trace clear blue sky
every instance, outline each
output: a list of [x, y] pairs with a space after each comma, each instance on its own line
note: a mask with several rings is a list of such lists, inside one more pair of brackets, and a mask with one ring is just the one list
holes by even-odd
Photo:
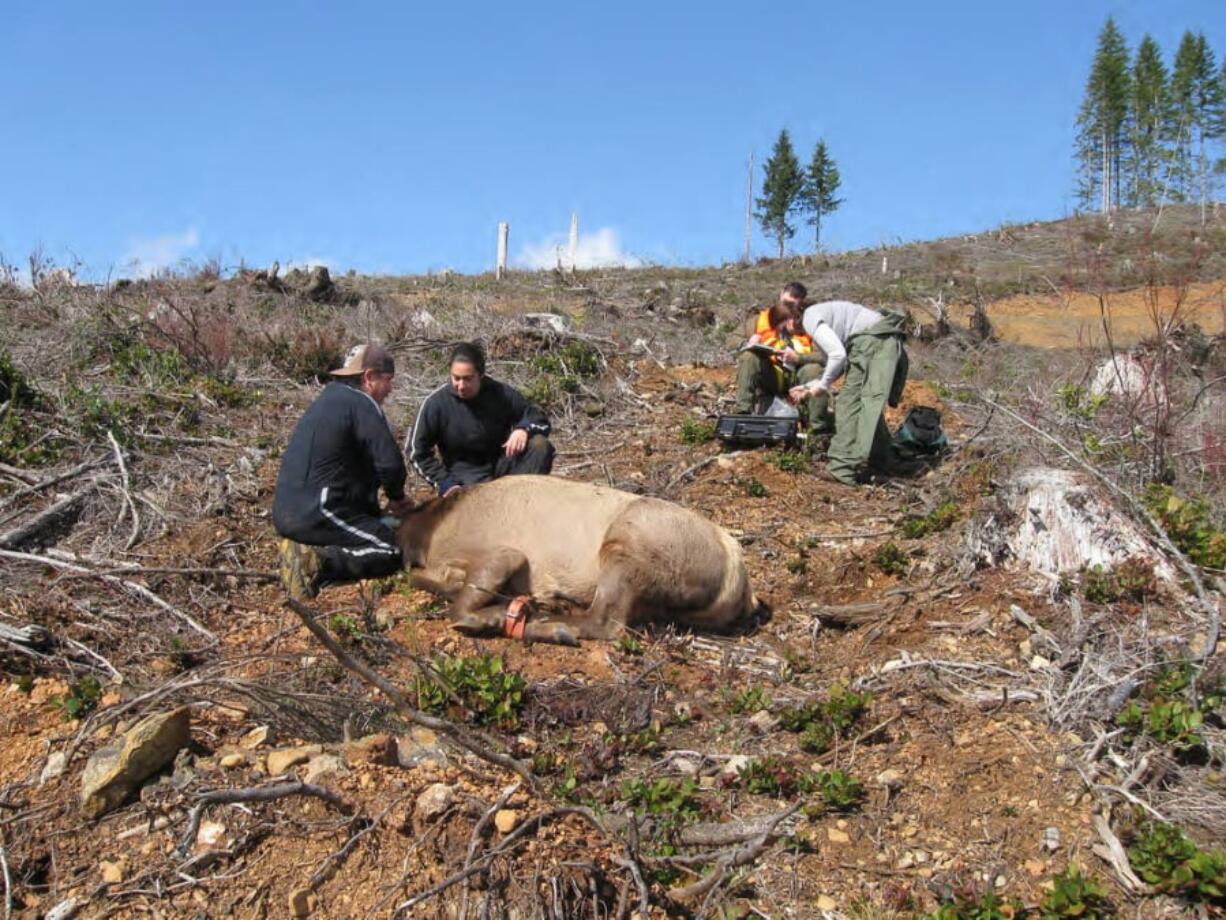
[[[0, 29], [0, 75], [5, 107], [0, 145], [0, 255], [21, 262], [38, 245], [59, 264], [79, 258], [90, 275], [122, 274], [135, 256], [149, 266], [220, 255], [225, 265], [322, 260], [338, 271], [417, 272], [449, 267], [474, 272], [492, 267], [497, 221], [511, 222], [511, 256], [522, 264], [565, 234], [571, 211], [578, 210], [586, 246], [664, 263], [699, 265], [737, 258], [741, 249], [746, 158], [752, 150], [761, 165], [781, 127], [789, 128], [803, 161], [821, 136], [840, 166], [846, 202], [823, 230], [829, 246], [842, 249], [984, 229], [1004, 221], [1060, 217], [1071, 209], [1073, 123], [1099, 30], [1110, 12], [1134, 48], [1144, 31], [1152, 32], [1169, 60], [1185, 27], [1204, 32], [1220, 59], [1226, 51], [1226, 3], [1221, 0], [954, 0], [804, 3], [624, 2], [604, 6], [581, 3], [244, 2], [8, 0]], [[806, 226], [790, 244], [794, 252], [808, 249], [811, 231]], [[774, 251], [755, 227], [755, 255]]]

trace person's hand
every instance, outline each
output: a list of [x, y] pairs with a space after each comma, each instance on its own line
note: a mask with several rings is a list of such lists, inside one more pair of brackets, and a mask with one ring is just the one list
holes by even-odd
[[800, 356], [791, 348], [789, 347], [784, 349], [781, 357], [785, 364], [796, 364]]
[[504, 452], [508, 458], [517, 456], [523, 453], [527, 446], [528, 440], [528, 434], [526, 430], [520, 428], [514, 430], [503, 445]]
[[459, 484], [452, 486], [444, 493], [443, 497], [445, 498], [453, 494], [461, 491], [463, 487]]
[[819, 394], [825, 390], [819, 385], [812, 388], [801, 385], [790, 388], [788, 395], [788, 400], [792, 405], [797, 405], [807, 397]]
[[389, 500], [387, 506], [388, 512], [394, 516], [399, 517], [406, 515], [416, 507], [416, 504], [412, 498], [406, 496], [399, 500]]
[[760, 344], [761, 340], [759, 335], [755, 333], [749, 337], [746, 346], [752, 346]]

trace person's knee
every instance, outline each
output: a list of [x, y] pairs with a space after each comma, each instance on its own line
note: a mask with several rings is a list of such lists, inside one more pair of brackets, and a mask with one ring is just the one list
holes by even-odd
[[797, 372], [797, 378], [798, 382], [803, 384], [815, 381], [821, 378], [824, 372], [824, 366], [817, 364], [808, 364], [800, 367]]

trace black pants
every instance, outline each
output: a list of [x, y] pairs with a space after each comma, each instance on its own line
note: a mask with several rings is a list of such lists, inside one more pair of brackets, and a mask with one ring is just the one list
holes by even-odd
[[394, 532], [377, 514], [367, 510], [357, 510], [343, 505], [334, 507], [328, 503], [328, 490], [324, 489], [309, 512], [298, 515], [291, 521], [278, 521], [278, 533], [297, 542], [315, 547], [321, 559], [320, 584], [349, 582], [391, 575], [402, 568], [403, 560]]
[[509, 475], [532, 474], [547, 475], [551, 472], [555, 455], [555, 448], [546, 436], [537, 434], [530, 437], [524, 452], [514, 457], [508, 457], [504, 454], [500, 455], [495, 462], [486, 467], [449, 471], [465, 486], [487, 481]]

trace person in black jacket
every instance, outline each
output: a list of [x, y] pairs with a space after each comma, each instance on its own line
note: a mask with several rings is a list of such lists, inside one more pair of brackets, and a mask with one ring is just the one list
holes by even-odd
[[[414, 504], [405, 495], [406, 467], [381, 406], [393, 387], [394, 361], [384, 347], [367, 344], [351, 348], [342, 367], [330, 373], [335, 377], [299, 420], [284, 453], [274, 495], [272, 518], [280, 543], [281, 578], [290, 596], [299, 600], [314, 596], [322, 585], [390, 575], [402, 566], [401, 552], [391, 526], [380, 515], [378, 492], [382, 486], [391, 515], [405, 514]], [[304, 551], [302, 543], [315, 548], [314, 552]]]
[[443, 496], [463, 487], [512, 474], [548, 474], [551, 470], [555, 451], [547, 436], [552, 428], [545, 413], [512, 387], [485, 375], [485, 355], [480, 347], [469, 342], [455, 346], [449, 361], [450, 381], [429, 395], [423, 402], [405, 446], [415, 470]]

